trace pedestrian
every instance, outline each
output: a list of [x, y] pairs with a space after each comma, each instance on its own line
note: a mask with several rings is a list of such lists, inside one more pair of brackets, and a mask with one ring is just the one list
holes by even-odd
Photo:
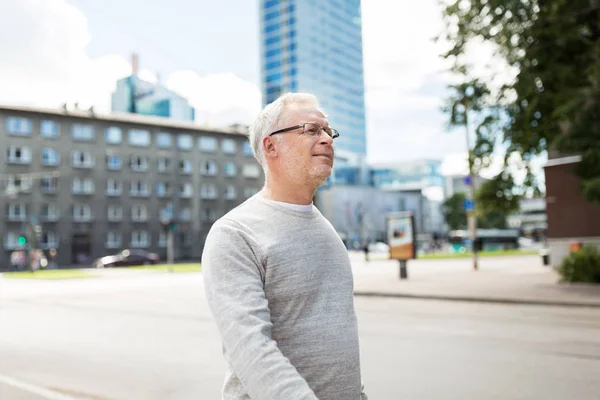
[[369, 243], [367, 239], [365, 242], [364, 240], [363, 250], [365, 257], [365, 261], [368, 262], [369, 262]]
[[223, 399], [282, 400], [366, 400], [361, 378], [357, 324], [353, 301], [353, 278], [348, 253], [339, 235], [313, 204], [315, 190], [331, 175], [334, 158], [333, 142], [339, 133], [331, 127], [316, 98], [311, 94], [289, 93], [283, 95], [260, 112], [249, 134], [254, 154], [265, 170], [265, 184], [263, 189], [214, 223], [208, 234], [202, 256], [204, 283], [208, 303], [221, 335], [224, 356], [228, 366], [222, 393]]

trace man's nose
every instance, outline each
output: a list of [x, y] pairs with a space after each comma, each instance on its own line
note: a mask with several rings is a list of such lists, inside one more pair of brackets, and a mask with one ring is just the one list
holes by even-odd
[[319, 138], [319, 142], [322, 144], [328, 145], [332, 145], [333, 141], [333, 138], [322, 129]]

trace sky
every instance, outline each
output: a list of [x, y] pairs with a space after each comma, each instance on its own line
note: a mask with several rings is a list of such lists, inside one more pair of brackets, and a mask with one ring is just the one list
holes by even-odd
[[[142, 78], [160, 81], [187, 98], [196, 109], [199, 121], [216, 126], [251, 122], [261, 107], [260, 84], [258, 0], [102, 0], [0, 0], [0, 35], [3, 39], [0, 60], [0, 103], [57, 107], [64, 103], [78, 102], [83, 106], [94, 105], [99, 112], [110, 111], [110, 95], [117, 81], [131, 72], [130, 56], [133, 51], [139, 55]], [[368, 162], [399, 162], [425, 158], [445, 160], [443, 170], [447, 173], [464, 173], [466, 148], [464, 132], [459, 130], [449, 132], [446, 126], [446, 117], [440, 110], [450, 76], [446, 73], [447, 67], [439, 56], [442, 48], [431, 39], [443, 29], [437, 0], [363, 0], [362, 12]], [[487, 59], [486, 52], [477, 51], [477, 58]]]

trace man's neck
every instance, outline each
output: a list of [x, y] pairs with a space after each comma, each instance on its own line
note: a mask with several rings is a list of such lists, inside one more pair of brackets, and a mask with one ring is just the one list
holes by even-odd
[[304, 186], [294, 185], [287, 184], [283, 185], [268, 179], [267, 180], [262, 191], [263, 195], [268, 199], [285, 203], [307, 205], [312, 203], [314, 192], [315, 191]]

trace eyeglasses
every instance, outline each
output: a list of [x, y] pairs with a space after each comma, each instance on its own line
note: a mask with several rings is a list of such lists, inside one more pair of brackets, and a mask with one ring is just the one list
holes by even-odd
[[324, 128], [317, 124], [311, 123], [305, 123], [303, 124], [290, 127], [273, 132], [267, 136], [271, 136], [276, 134], [283, 133], [291, 131], [302, 128], [303, 130], [302, 134], [305, 134], [314, 137], [320, 136], [322, 131], [323, 131], [329, 136], [333, 139], [339, 138], [339, 132], [335, 129], [328, 127]]

